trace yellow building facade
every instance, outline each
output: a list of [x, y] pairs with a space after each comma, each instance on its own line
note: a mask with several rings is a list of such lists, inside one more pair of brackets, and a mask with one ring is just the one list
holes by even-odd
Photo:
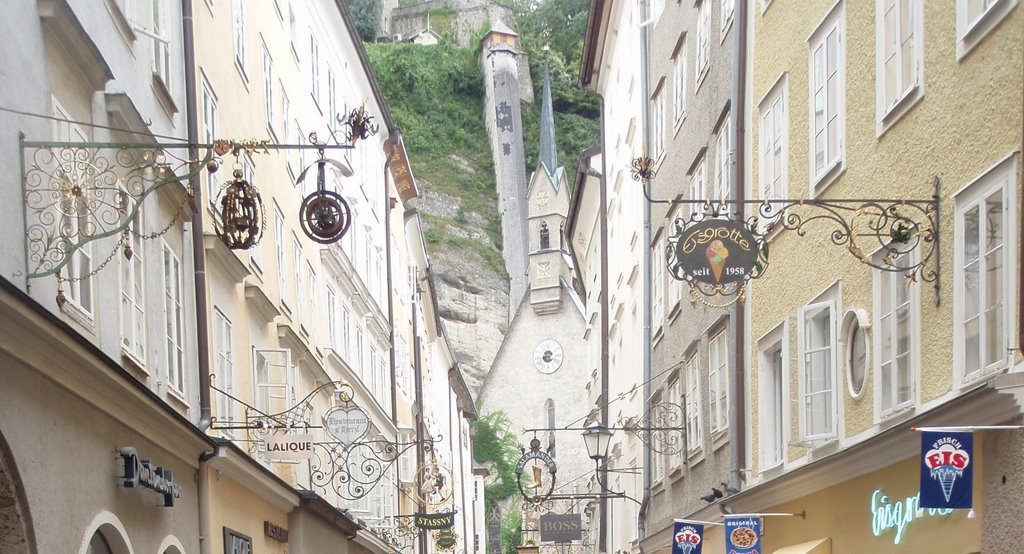
[[[750, 472], [744, 490], [730, 501], [744, 511], [806, 512], [806, 517], [765, 520], [766, 552], [1004, 552], [997, 528], [1008, 523], [1003, 502], [1015, 502], [1001, 488], [1024, 446], [1015, 431], [988, 431], [976, 435], [975, 519], [962, 513], [915, 517], [897, 542], [888, 528], [873, 533], [872, 516], [881, 496], [906, 501], [917, 494], [919, 437], [910, 426], [1020, 424], [1017, 336], [1018, 244], [1024, 18], [1016, 2], [832, 1], [798, 2], [761, 1], [752, 10], [750, 164], [753, 198], [835, 201], [846, 199], [930, 200], [937, 194], [938, 214], [921, 219], [920, 237], [934, 230], [938, 243], [925, 241], [907, 254], [886, 259], [891, 242], [866, 236], [870, 223], [856, 201], [842, 215], [850, 229], [827, 219], [809, 221], [826, 209], [794, 205], [786, 213], [805, 221], [800, 233], [779, 222], [769, 232], [770, 268], [749, 287]], [[895, 268], [924, 264], [910, 279], [907, 271], [876, 270], [861, 260]]]

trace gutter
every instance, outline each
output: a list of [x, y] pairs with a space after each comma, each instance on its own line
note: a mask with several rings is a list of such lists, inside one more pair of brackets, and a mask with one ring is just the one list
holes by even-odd
[[391, 214], [393, 207], [393, 200], [397, 201], [391, 197], [389, 175], [390, 166], [394, 152], [400, 139], [400, 130], [395, 133], [390, 133], [388, 138], [384, 145], [384, 150], [386, 154], [383, 170], [385, 199], [385, 245], [386, 257], [387, 311], [389, 330], [389, 339], [390, 345], [389, 352], [391, 388], [390, 397], [391, 402], [390, 415], [393, 424], [397, 425], [397, 378], [395, 348], [394, 299], [392, 247]]
[[[192, 192], [192, 234], [196, 322], [195, 322], [199, 386], [200, 418], [196, 425], [200, 432], [205, 433], [212, 423], [210, 390], [209, 311], [207, 293], [203, 217], [203, 190], [200, 184], [197, 171], [191, 171], [189, 181]], [[193, 160], [199, 159], [198, 146], [198, 131], [195, 52], [192, 4], [191, 0], [181, 0], [186, 110], [187, 139], [189, 143], [189, 157]]]
[[[731, 109], [731, 120], [734, 130], [732, 171], [730, 176], [733, 195], [736, 200], [737, 221], [745, 221], [745, 208], [743, 202], [746, 197], [745, 171], [746, 161], [745, 120], [747, 87], [746, 78], [747, 54], [747, 2], [737, 2], [734, 26], [734, 55]], [[734, 326], [733, 339], [734, 351], [733, 374], [729, 382], [730, 405], [729, 446], [730, 457], [729, 484], [736, 490], [740, 490], [746, 455], [746, 430], [745, 403], [746, 355], [746, 318], [748, 303], [735, 303], [730, 309], [730, 319]]]
[[[652, 336], [652, 284], [653, 280], [651, 247], [651, 203], [643, 198], [643, 234], [642, 241], [643, 247], [642, 266], [644, 275], [643, 284], [643, 342], [642, 359], [643, 381], [643, 414], [649, 413], [651, 396], [651, 362], [653, 345]], [[644, 25], [639, 28], [641, 36], [640, 44], [641, 100], [642, 98], [641, 121], [643, 153], [650, 153], [650, 100], [648, 32], [648, 26]], [[641, 504], [637, 519], [638, 537], [642, 539], [646, 530], [646, 511], [650, 504], [650, 493], [652, 485], [652, 475], [650, 471], [652, 454], [650, 445], [645, 445], [643, 452], [643, 492]], [[640, 20], [646, 19], [649, 5], [647, 0], [640, 0]]]

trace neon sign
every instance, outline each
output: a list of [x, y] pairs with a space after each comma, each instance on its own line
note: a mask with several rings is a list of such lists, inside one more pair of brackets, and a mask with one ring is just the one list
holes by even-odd
[[907, 497], [902, 500], [892, 500], [880, 489], [876, 489], [872, 494], [871, 501], [872, 523], [872, 532], [875, 537], [879, 537], [888, 530], [895, 529], [894, 544], [899, 544], [903, 537], [907, 527], [918, 517], [931, 516], [948, 516], [954, 509], [937, 509], [931, 508], [923, 510], [920, 516], [918, 513], [920, 502], [919, 494]]

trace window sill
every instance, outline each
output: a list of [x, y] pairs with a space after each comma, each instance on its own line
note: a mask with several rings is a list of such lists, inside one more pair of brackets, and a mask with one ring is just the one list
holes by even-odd
[[703, 448], [699, 447], [688, 452], [687, 457], [687, 464], [691, 469], [695, 467], [701, 463], [705, 458]]
[[1011, 13], [1017, 4], [1017, 0], [1000, 0], [968, 28], [964, 32], [962, 36], [958, 36], [956, 61], [961, 61], [982, 42], [985, 37], [1001, 23], [1003, 19]]
[[839, 160], [833, 163], [831, 167], [826, 170], [818, 177], [812, 181], [810, 189], [810, 199], [816, 199], [826, 191], [845, 171], [845, 164], [842, 154]]
[[121, 349], [121, 358], [127, 368], [131, 369], [141, 374], [145, 377], [149, 377], [150, 375], [149, 371], [145, 368], [145, 363], [139, 355], [131, 351], [122, 344]]
[[697, 75], [695, 82], [694, 89], [695, 96], [709, 72], [710, 62], [708, 62], [700, 71]]
[[657, 347], [664, 335], [663, 330], [663, 324], [658, 324], [655, 329], [652, 340], [652, 348]]
[[675, 465], [670, 471], [668, 475], [670, 482], [674, 484], [683, 478], [684, 474], [682, 470], [682, 465]]
[[995, 367], [991, 369], [980, 370], [968, 375], [964, 376], [956, 386], [960, 392], [964, 392], [993, 377], [1006, 371], [1009, 367], [1008, 362], [1002, 361]]
[[247, 92], [249, 91], [249, 79], [246, 72], [244, 67], [240, 64], [236, 54], [234, 62], [234, 66]]
[[106, 4], [108, 12], [110, 13], [119, 32], [126, 43], [130, 47], [134, 44], [137, 39], [137, 35], [134, 31], [131, 24], [126, 15], [114, 0], [107, 0]]
[[683, 125], [686, 118], [686, 112], [684, 107], [684, 110], [675, 120], [673, 124], [673, 138], [675, 138], [678, 134]]
[[878, 419], [877, 424], [880, 431], [886, 430], [905, 422], [913, 417], [916, 413], [916, 406], [912, 404], [906, 406], [896, 408], [887, 412], [883, 412]]
[[167, 83], [165, 83], [162, 77], [155, 73], [152, 76], [152, 86], [154, 91], [161, 106], [169, 118], [171, 118], [178, 113], [178, 109], [174, 101]]
[[654, 482], [651, 487], [651, 495], [653, 496], [658, 494], [664, 491], [665, 485], [663, 480], [664, 476], [660, 478], [651, 478]]
[[729, 443], [729, 438], [728, 427], [718, 430], [712, 432], [712, 451], [718, 451], [725, 445]]
[[[675, 300], [670, 308], [669, 313], [667, 317], [667, 321], [670, 326], [675, 322], [681, 312], [681, 300]], [[679, 282], [677, 286], [683, 286], [683, 282]]]
[[900, 99], [882, 115], [876, 125], [876, 138], [880, 139], [883, 135], [908, 113], [924, 96], [923, 87], [918, 84], [909, 89], [904, 96]]
[[784, 460], [779, 460], [768, 463], [765, 468], [759, 471], [759, 475], [766, 479], [771, 479], [780, 475], [784, 472]]
[[734, 7], [734, 13], [730, 15], [728, 20], [725, 22], [725, 26], [720, 29], [720, 45], [724, 43], [727, 36], [729, 32], [733, 26], [735, 11]]
[[167, 398], [172, 401], [171, 404], [186, 413], [190, 411], [191, 407], [185, 398], [183, 393], [179, 391], [172, 385], [168, 384], [167, 389]]
[[79, 306], [76, 302], [68, 298], [64, 306], [59, 309], [70, 319], [76, 323], [84, 327], [91, 333], [95, 334], [95, 321], [92, 315]]

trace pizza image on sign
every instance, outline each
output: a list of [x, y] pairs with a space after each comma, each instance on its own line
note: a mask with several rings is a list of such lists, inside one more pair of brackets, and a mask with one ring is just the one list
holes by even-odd
[[761, 520], [756, 517], [727, 517], [725, 519], [725, 535], [727, 540], [726, 549], [726, 554], [761, 554], [760, 540]]

